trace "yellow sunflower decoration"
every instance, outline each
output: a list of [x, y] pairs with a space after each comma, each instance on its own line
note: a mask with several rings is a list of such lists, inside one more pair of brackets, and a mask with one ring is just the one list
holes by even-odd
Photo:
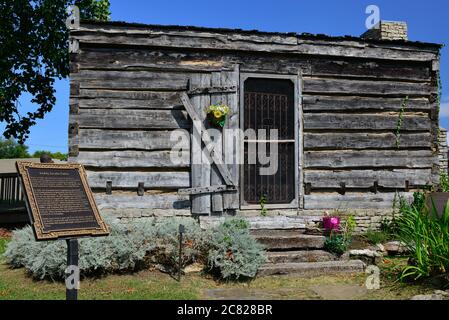
[[215, 105], [210, 105], [207, 109], [207, 116], [211, 125], [216, 127], [220, 127], [223, 128], [225, 124], [226, 118], [230, 112], [230, 108], [226, 105], [222, 104], [219, 104]]

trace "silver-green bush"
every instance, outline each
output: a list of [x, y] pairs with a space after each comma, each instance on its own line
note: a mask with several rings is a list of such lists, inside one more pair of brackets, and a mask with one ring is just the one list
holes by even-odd
[[223, 279], [227, 279], [236, 280], [255, 277], [259, 268], [266, 260], [265, 252], [262, 245], [257, 242], [254, 237], [250, 235], [248, 223], [244, 220], [240, 219], [228, 219], [212, 230], [211, 241], [211, 247], [208, 256], [208, 264], [211, 271], [213, 271]]
[[[205, 235], [196, 222], [189, 218], [172, 218], [159, 221], [140, 221], [127, 224], [114, 220], [106, 219], [110, 229], [110, 235], [106, 237], [79, 239], [80, 251], [79, 265], [82, 276], [95, 275], [116, 272], [132, 271], [147, 267], [152, 264], [162, 264], [169, 270], [173, 269], [178, 260], [178, 228], [180, 223], [184, 224], [186, 228], [182, 261], [184, 265], [201, 258], [202, 247], [206, 244]], [[52, 241], [36, 242], [30, 226], [15, 231], [4, 255], [11, 266], [16, 268], [23, 267], [34, 277], [41, 279], [45, 278], [56, 279], [63, 279], [66, 266], [66, 243], [62, 241]]]
[[[80, 271], [82, 276], [100, 275], [110, 273], [135, 271], [155, 265], [162, 265], [168, 272], [174, 272], [178, 270], [179, 254], [179, 236], [178, 231], [180, 223], [185, 226], [185, 233], [183, 238], [182, 267], [194, 262], [208, 263], [209, 269], [225, 279], [239, 279], [255, 276], [259, 267], [265, 260], [263, 248], [249, 233], [248, 224], [243, 220], [235, 219], [227, 220], [212, 230], [206, 231], [202, 230], [197, 222], [191, 218], [168, 218], [160, 220], [149, 220], [126, 223], [115, 220], [105, 219], [110, 228], [110, 235], [106, 237], [80, 239], [79, 244], [80, 255], [79, 260]], [[15, 268], [24, 267], [34, 277], [40, 279], [63, 279], [66, 266], [66, 241], [52, 241], [36, 242], [30, 226], [15, 231], [4, 255], [8, 263]]]

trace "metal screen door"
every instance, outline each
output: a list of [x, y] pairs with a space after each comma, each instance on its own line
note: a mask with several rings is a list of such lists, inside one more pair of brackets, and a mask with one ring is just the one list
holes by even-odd
[[[255, 140], [245, 137], [244, 144], [243, 185], [243, 202], [247, 204], [259, 204], [261, 197], [265, 196], [267, 204], [288, 204], [295, 200], [295, 122], [294, 102], [295, 92], [293, 81], [284, 79], [255, 78], [249, 78], [244, 81], [243, 106], [243, 124], [244, 130], [253, 129], [258, 133], [258, 129], [265, 129], [266, 135], [265, 139], [261, 140], [259, 135]], [[278, 164], [276, 173], [271, 175], [261, 175], [259, 169], [261, 165], [258, 156], [256, 164], [248, 164], [248, 157], [254, 155], [249, 153], [259, 149], [264, 143], [268, 154], [270, 150], [270, 145], [273, 141], [269, 134], [270, 129], [278, 129], [278, 151], [277, 158]], [[250, 148], [250, 144], [256, 144], [256, 148]], [[270, 166], [266, 163], [265, 167]]]

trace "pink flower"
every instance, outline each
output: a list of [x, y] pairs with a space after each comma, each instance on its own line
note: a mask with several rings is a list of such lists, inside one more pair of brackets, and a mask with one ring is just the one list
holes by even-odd
[[339, 219], [335, 217], [332, 217], [330, 220], [331, 225], [336, 226], [340, 225], [339, 224]]
[[338, 230], [340, 226], [340, 219], [339, 217], [331, 216], [327, 216], [323, 217], [323, 226], [326, 231], [329, 231]]

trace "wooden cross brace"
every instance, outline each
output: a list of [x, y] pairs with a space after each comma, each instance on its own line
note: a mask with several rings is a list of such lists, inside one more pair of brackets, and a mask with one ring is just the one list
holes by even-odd
[[210, 143], [212, 140], [203, 123], [200, 117], [191, 102], [187, 93], [183, 92], [181, 95], [181, 100], [187, 112], [192, 120], [194, 129], [200, 137], [206, 148], [208, 158], [211, 163], [215, 164], [224, 182], [228, 186], [236, 186], [229, 171], [226, 165], [223, 163], [221, 154], [217, 154], [214, 149], [214, 145]]

